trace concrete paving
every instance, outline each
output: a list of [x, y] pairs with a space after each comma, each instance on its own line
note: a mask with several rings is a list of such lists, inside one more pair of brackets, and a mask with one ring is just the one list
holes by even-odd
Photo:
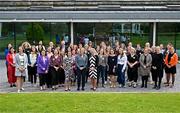
[[[162, 83], [162, 88], [159, 90], [152, 89], [153, 85], [149, 84], [148, 83], [148, 88], [140, 88], [140, 82], [139, 80], [139, 84], [137, 88], [134, 88], [126, 86], [126, 88], [121, 88], [117, 87], [115, 88], [110, 88], [109, 85], [106, 85], [105, 88], [100, 87], [95, 91], [97, 92], [115, 92], [119, 93], [123, 92], [127, 92], [132, 93], [130, 92], [136, 93], [136, 92], [140, 93], [151, 92], [180, 92], [180, 74], [180, 64], [178, 64], [177, 67], [177, 73], [176, 77], [175, 86], [173, 88], [167, 87]], [[14, 87], [9, 87], [9, 85], [7, 81], [7, 77], [6, 70], [5, 62], [4, 60], [0, 60], [0, 93], [10, 93], [17, 92], [17, 89]], [[31, 83], [27, 82], [25, 82], [24, 87], [25, 91], [23, 92], [64, 92], [64, 87], [60, 87], [55, 91], [50, 90], [52, 89], [47, 89], [44, 91], [40, 91], [39, 88], [39, 83], [37, 83], [37, 85], [32, 87]], [[71, 89], [71, 92], [95, 92], [93, 91], [91, 91], [90, 88], [91, 86], [89, 82], [86, 84], [85, 91], [79, 91], [75, 90], [78, 88], [75, 86], [74, 85]], [[165, 81], [165, 77], [164, 75], [163, 82]]]

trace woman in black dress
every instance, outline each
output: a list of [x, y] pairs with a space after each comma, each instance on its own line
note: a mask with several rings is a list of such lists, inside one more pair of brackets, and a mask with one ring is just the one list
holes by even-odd
[[136, 50], [135, 49], [131, 47], [130, 52], [131, 53], [127, 56], [128, 60], [128, 64], [127, 62], [128, 66], [128, 68], [127, 72], [129, 83], [129, 87], [133, 86], [135, 88], [137, 86], [138, 72], [138, 60], [139, 60], [137, 55], [136, 54]]
[[116, 82], [116, 78], [115, 69], [117, 62], [117, 57], [114, 53], [114, 51], [112, 48], [110, 51], [110, 55], [108, 57], [108, 66], [109, 66], [108, 70], [110, 77], [111, 84], [110, 85], [111, 89], [113, 87], [117, 87], [115, 86]]
[[153, 54], [152, 59], [152, 63], [151, 70], [152, 76], [154, 80], [155, 84], [153, 88], [154, 89], [155, 89], [159, 90], [161, 86], [161, 83], [163, 75], [163, 64], [164, 60], [163, 62], [163, 56], [160, 50], [160, 48], [158, 45], [156, 48], [156, 52], [157, 53]]
[[165, 63], [166, 67], [165, 68], [167, 69], [165, 69], [167, 76], [168, 80], [167, 78], [167, 85], [165, 86], [169, 86], [170, 82], [169, 84], [170, 78], [171, 76], [172, 78], [172, 83], [170, 87], [172, 88], [174, 86], [176, 71], [176, 66], [178, 62], [178, 56], [176, 52], [175, 54], [174, 47], [170, 47], [169, 49], [169, 53], [166, 55], [165, 59]]

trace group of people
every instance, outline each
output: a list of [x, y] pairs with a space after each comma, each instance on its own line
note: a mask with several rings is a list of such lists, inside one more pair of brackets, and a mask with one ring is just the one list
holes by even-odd
[[104, 42], [102, 42], [98, 45], [95, 48], [90, 40], [88, 44], [84, 45], [80, 43], [81, 44], [75, 45], [71, 44], [67, 46], [63, 40], [60, 45], [55, 45], [50, 41], [48, 46], [43, 45], [41, 40], [38, 45], [32, 45], [27, 42], [22, 43], [22, 45], [18, 49], [17, 53], [10, 43], [6, 50], [6, 60], [8, 81], [11, 87], [17, 87], [17, 91], [20, 92], [24, 90], [23, 85], [24, 82], [27, 81], [31, 82], [32, 86], [37, 85], [37, 78], [39, 78], [39, 82], [40, 90], [44, 90], [47, 88], [52, 88], [53, 91], [60, 87], [65, 87], [65, 91], [70, 91], [72, 86], [76, 86], [74, 85], [77, 84], [77, 90], [85, 90], [85, 86], [89, 79], [92, 86], [91, 89], [95, 91], [99, 87], [108, 87], [113, 88], [117, 87], [123, 88], [127, 86], [130, 87], [136, 88], [138, 85], [139, 78], [141, 78], [141, 88], [148, 88], [148, 80], [154, 84], [154, 89], [160, 89], [163, 76], [165, 69], [166, 82], [164, 83], [166, 87], [167, 86], [173, 87], [174, 86], [176, 71], [176, 66], [178, 62], [178, 56], [175, 51], [173, 46], [170, 42], [165, 49], [161, 43], [160, 46], [154, 46], [150, 47], [150, 43], [146, 43], [142, 49], [140, 44], [138, 44], [134, 48], [130, 41], [127, 46], [123, 43], [116, 42], [114, 48]]

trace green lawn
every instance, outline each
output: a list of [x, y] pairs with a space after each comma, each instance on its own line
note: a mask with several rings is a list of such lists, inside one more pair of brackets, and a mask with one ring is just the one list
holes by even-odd
[[97, 113], [101, 112], [112, 113], [118, 112], [119, 113], [179, 113], [180, 111], [180, 93], [28, 93], [26, 94], [0, 94], [0, 112], [3, 113], [52, 113], [61, 112], [68, 113], [66, 112], [87, 113]]

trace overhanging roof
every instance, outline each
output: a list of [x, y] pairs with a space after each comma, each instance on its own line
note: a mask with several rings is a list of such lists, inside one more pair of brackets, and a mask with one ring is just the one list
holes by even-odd
[[0, 22], [180, 22], [180, 11], [0, 11]]

